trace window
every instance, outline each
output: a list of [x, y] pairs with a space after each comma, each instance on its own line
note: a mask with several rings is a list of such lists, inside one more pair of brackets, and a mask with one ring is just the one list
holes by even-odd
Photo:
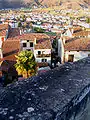
[[88, 54], [88, 57], [90, 57], [90, 54]]
[[38, 55], [42, 54], [41, 53], [41, 51], [38, 51]]
[[23, 43], [23, 47], [26, 47], [26, 43]]
[[43, 55], [45, 51], [42, 51], [42, 53]]
[[44, 62], [44, 59], [42, 59], [42, 62]]
[[73, 62], [74, 60], [74, 55], [69, 55], [68, 58], [68, 62]]
[[45, 59], [45, 62], [47, 62], [47, 59]]
[[33, 47], [33, 42], [30, 42], [30, 47]]
[[29, 42], [29, 40], [26, 41]]
[[42, 62], [47, 62], [47, 59], [42, 59]]

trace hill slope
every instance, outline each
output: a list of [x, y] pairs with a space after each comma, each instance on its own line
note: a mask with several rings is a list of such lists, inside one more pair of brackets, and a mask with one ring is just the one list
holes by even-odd
[[53, 6], [58, 6], [66, 8], [76, 8], [74, 7], [79, 8], [85, 8], [86, 6], [86, 8], [90, 6], [90, 0], [0, 0], [0, 9], [3, 8], [16, 8], [14, 7], [18, 8], [17, 7], [27, 6], [28, 7], [34, 5], [32, 4], [40, 5], [48, 7]]

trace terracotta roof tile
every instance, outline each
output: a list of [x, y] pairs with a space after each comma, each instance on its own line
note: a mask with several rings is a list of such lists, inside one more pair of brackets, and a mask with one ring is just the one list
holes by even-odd
[[30, 33], [28, 34], [22, 34], [20, 38], [21, 40], [25, 40], [23, 39], [28, 40], [35, 40], [35, 38], [38, 40], [47, 38], [47, 39], [51, 38], [47, 35], [42, 33]]
[[71, 28], [68, 29], [71, 31], [73, 30], [73, 33], [75, 33], [83, 30], [82, 29], [80, 26], [75, 26]]
[[65, 51], [71, 51], [75, 50], [76, 51], [77, 50], [82, 51], [86, 50], [84, 51], [90, 50], [90, 38], [76, 38], [72, 39], [68, 40], [69, 41], [65, 43]]
[[87, 31], [84, 30], [74, 33], [73, 34], [74, 37], [82, 36], [86, 36], [87, 37], [90, 33], [90, 31]]
[[5, 60], [14, 60], [15, 62], [15, 54], [17, 54], [19, 52], [20, 48], [20, 42], [16, 40], [11, 40], [13, 41], [6, 40], [3, 44], [3, 49], [2, 47], [3, 51], [3, 56]]
[[36, 38], [36, 42], [35, 49], [51, 49], [51, 44], [50, 37], [48, 35], [39, 33], [31, 33], [29, 34], [25, 34], [21, 35], [20, 39], [23, 40], [29, 40], [34, 41]]
[[9, 25], [7, 24], [0, 24], [0, 31], [3, 30], [8, 29]]
[[7, 24], [0, 24], [0, 36], [6, 36], [6, 33], [9, 27], [9, 25]]
[[20, 30], [17, 28], [11, 28], [9, 32], [9, 34], [8, 38], [12, 38], [12, 39], [16, 37], [16, 39], [19, 35], [20, 37]]
[[52, 48], [51, 45], [51, 41], [49, 40], [40, 40], [40, 42], [39, 40], [35, 46], [35, 49], [51, 49]]

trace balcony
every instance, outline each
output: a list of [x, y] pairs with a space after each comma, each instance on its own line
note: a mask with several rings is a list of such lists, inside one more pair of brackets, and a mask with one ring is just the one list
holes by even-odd
[[36, 55], [37, 58], [49, 57], [51, 57], [51, 54], [39, 54], [41, 55]]

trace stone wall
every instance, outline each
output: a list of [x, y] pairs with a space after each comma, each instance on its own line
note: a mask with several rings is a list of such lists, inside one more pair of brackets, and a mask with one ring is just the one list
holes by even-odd
[[46, 73], [41, 75], [32, 77], [28, 79], [14, 83], [9, 85], [5, 88], [0, 88], [0, 120], [49, 120], [90, 120], [90, 59], [89, 57], [84, 59], [77, 62], [71, 63], [66, 63], [57, 68], [53, 69]]
[[87, 86], [75, 97], [64, 107], [61, 113], [59, 112], [57, 113], [56, 118], [55, 120], [90, 120], [90, 84]]

